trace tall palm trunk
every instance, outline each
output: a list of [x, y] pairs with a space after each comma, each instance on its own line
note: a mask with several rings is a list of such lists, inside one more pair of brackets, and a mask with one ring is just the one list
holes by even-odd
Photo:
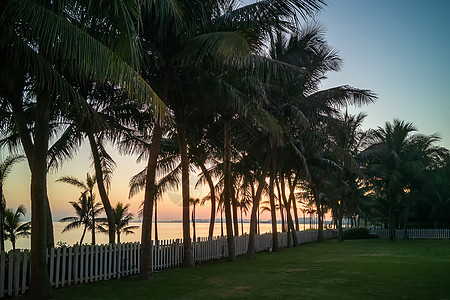
[[397, 195], [395, 191], [391, 191], [389, 194], [389, 239], [393, 242], [396, 238], [396, 233], [395, 235], [396, 227], [395, 207], [397, 200]]
[[270, 151], [266, 155], [262, 170], [260, 177], [258, 181], [258, 187], [255, 194], [253, 198], [252, 209], [251, 213], [250, 226], [249, 239], [247, 251], [247, 258], [254, 259], [256, 254], [255, 241], [255, 236], [257, 232], [257, 214], [260, 200], [263, 188], [265, 183], [266, 175], [268, 171], [271, 158]]
[[192, 267], [195, 265], [193, 256], [193, 252], [190, 234], [190, 216], [189, 212], [190, 208], [189, 202], [190, 198], [189, 183], [189, 162], [187, 145], [184, 127], [182, 123], [182, 119], [179, 113], [176, 113], [176, 120], [178, 139], [180, 151], [181, 158], [182, 180], [182, 198], [183, 210], [182, 215], [183, 231], [183, 235], [184, 257], [183, 266], [188, 267]]
[[193, 240], [195, 244], [196, 241], [196, 228], [195, 217], [196, 219], [195, 210], [195, 204], [193, 204], [192, 217], [193, 233]]
[[91, 149], [92, 156], [94, 161], [94, 165], [97, 183], [97, 186], [104, 209], [107, 216], [108, 227], [109, 243], [114, 245], [115, 241], [115, 224], [114, 213], [110, 203], [109, 199], [104, 183], [103, 174], [103, 170], [101, 164], [97, 143], [94, 136], [92, 132], [88, 132], [87, 134]]
[[285, 187], [284, 173], [282, 172], [280, 177], [281, 183], [281, 189], [283, 201], [286, 209], [287, 220], [288, 224], [288, 246], [292, 245], [291, 244], [291, 239], [292, 239], [294, 246], [296, 247], [299, 245], [297, 235], [294, 228], [294, 223], [292, 219], [291, 211], [290, 207], [290, 198], [289, 201], [288, 201], [285, 193], [285, 189], [282, 187]]
[[231, 140], [229, 128], [231, 122], [227, 119], [224, 124], [224, 200], [225, 216], [227, 235], [228, 255], [228, 261], [232, 262], [236, 261], [235, 247], [233, 231], [233, 224], [231, 212]]
[[277, 191], [279, 203], [279, 208], [282, 224], [282, 232], [284, 232], [286, 231], [285, 226], [284, 212], [283, 208], [282, 199], [281, 191], [279, 181], [277, 180], [275, 184], [276, 184]]
[[[33, 225], [31, 235], [31, 252], [34, 254], [31, 256], [30, 283], [30, 293], [33, 298], [40, 299], [48, 298], [51, 293], [51, 288], [47, 266], [47, 237], [48, 229], [47, 225], [48, 219], [47, 217], [48, 213], [47, 184], [47, 159], [49, 135], [50, 109], [50, 99], [48, 95], [37, 95], [34, 141], [34, 147], [32, 147], [32, 154], [27, 156], [31, 166], [31, 221]], [[28, 131], [26, 134], [29, 138]], [[26, 126], [26, 122], [22, 125]]]
[[294, 211], [295, 225], [295, 230], [298, 231], [299, 231], [299, 225], [298, 220], [297, 207], [295, 197], [295, 190], [297, 183], [297, 175], [295, 175], [293, 180], [292, 181], [289, 175], [288, 178], [288, 182], [290, 194], [289, 195], [289, 202], [292, 203], [293, 211]]
[[162, 136], [162, 129], [158, 119], [157, 121], [156, 119], [153, 131], [152, 141], [150, 147], [150, 152], [148, 160], [146, 178], [143, 213], [141, 240], [141, 254], [139, 278], [142, 280], [146, 280], [151, 279], [153, 275], [152, 266], [152, 257], [153, 247], [151, 238], [152, 228], [153, 207], [156, 197], [157, 189], [155, 183], [157, 161], [160, 151]]
[[209, 235], [207, 235], [211, 238], [213, 237], [214, 231], [215, 216], [216, 210], [216, 201], [214, 184], [213, 182], [210, 174], [203, 163], [199, 163], [200, 168], [206, 179], [208, 183], [210, 190], [211, 214], [210, 214]]
[[278, 239], [277, 225], [276, 210], [274, 192], [275, 169], [276, 151], [276, 150], [272, 150], [272, 156], [270, 166], [269, 192], [270, 211], [271, 213], [272, 235], [272, 250], [274, 251], [278, 251], [278, 244], [279, 246]]
[[[0, 251], [5, 251], [4, 224], [5, 214], [6, 204], [3, 198], [3, 195], [2, 186], [0, 183], [0, 201], [1, 199], [0, 206]], [[0, 175], [1, 177], [1, 173]]]
[[[239, 236], [239, 226], [237, 210], [237, 206], [238, 206], [236, 198], [235, 191], [233, 185], [230, 184], [230, 191], [232, 203], [233, 215], [234, 233], [235, 236]], [[231, 174], [230, 175], [231, 177]]]
[[93, 196], [92, 191], [90, 191], [91, 205], [92, 224], [92, 244], [94, 245], [96, 244], [95, 235], [95, 213], [94, 204], [94, 200]]
[[338, 242], [342, 242], [344, 241], [343, 230], [343, 205], [342, 200], [339, 204], [338, 202], [338, 219], [337, 217], [338, 223]]
[[158, 231], [158, 216], [157, 205], [158, 201], [155, 197], [154, 204], [154, 233], [155, 241], [158, 242], [159, 242]]
[[47, 248], [49, 249], [54, 248], [54, 238], [53, 223], [51, 210], [50, 208], [48, 196], [46, 198], [47, 213], [46, 218], [47, 216], [47, 223], [46, 221], [47, 227]]
[[243, 209], [241, 205], [240, 209], [241, 219], [241, 230], [243, 236], [244, 234], [243, 219]]
[[323, 210], [321, 198], [319, 194], [318, 189], [315, 187], [313, 187], [313, 191], [314, 199], [316, 206], [317, 210], [318, 222], [318, 242], [322, 242], [324, 241], [323, 232], [323, 213], [322, 208]]
[[87, 226], [89, 225], [85, 224], [82, 235], [80, 239], [80, 246], [82, 245], [84, 238], [87, 228]]
[[409, 203], [408, 202], [405, 206], [404, 216], [403, 223], [403, 229], [404, 231], [403, 238], [407, 240], [408, 238], [408, 219], [410, 207]]

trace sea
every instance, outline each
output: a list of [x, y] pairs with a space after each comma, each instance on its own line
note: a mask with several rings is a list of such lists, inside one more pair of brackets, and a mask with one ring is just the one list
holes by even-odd
[[[83, 228], [78, 228], [62, 233], [63, 230], [67, 223], [59, 222], [53, 222], [54, 232], [55, 244], [63, 244], [69, 246], [79, 243], [83, 232]], [[158, 222], [158, 234], [159, 240], [177, 239], [181, 239], [183, 234], [182, 229], [182, 222], [178, 221]], [[136, 242], [140, 241], [141, 235], [141, 222], [131, 222], [129, 226], [138, 226], [134, 234], [124, 235], [126, 234], [121, 234], [121, 242]], [[209, 222], [196, 222], [196, 237], [207, 237], [209, 229]], [[29, 237], [18, 237], [16, 241], [16, 249], [30, 249], [31, 241]], [[96, 233], [96, 244], [108, 244], [108, 238], [107, 234], [100, 233]], [[272, 231], [271, 223], [260, 223], [260, 233], [267, 233]], [[214, 236], [221, 236], [221, 226], [220, 221], [215, 223], [214, 232]], [[87, 231], [83, 240], [83, 244], [91, 244], [91, 231]], [[249, 232], [250, 223], [244, 221], [243, 226], [244, 234]], [[13, 248], [10, 241], [5, 241], [5, 250], [8, 251]], [[310, 224], [300, 224], [300, 230], [306, 230], [310, 228]], [[242, 230], [241, 223], [239, 223], [239, 234], [242, 234]], [[224, 236], [226, 234], [226, 228], [224, 222], [223, 227]], [[277, 230], [281, 233], [281, 224], [278, 224]], [[191, 222], [191, 239], [193, 236], [193, 227]], [[154, 225], [153, 230], [152, 238], [154, 238]]]

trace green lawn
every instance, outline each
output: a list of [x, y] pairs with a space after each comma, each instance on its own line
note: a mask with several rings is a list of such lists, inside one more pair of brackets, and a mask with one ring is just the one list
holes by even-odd
[[248, 260], [244, 257], [239, 257], [236, 264], [223, 261], [217, 261], [200, 264], [192, 269], [174, 269], [156, 273], [153, 280], [149, 282], [143, 282], [134, 277], [81, 285], [74, 287], [54, 290], [54, 299], [145, 299], [152, 298], [165, 299], [254, 298], [277, 299], [282, 298], [303, 299], [450, 299], [450, 241], [406, 241], [400, 240], [392, 243], [386, 240], [352, 240], [339, 244], [335, 239], [322, 243], [303, 244], [299, 248], [285, 249], [276, 253], [259, 253], [256, 260]]

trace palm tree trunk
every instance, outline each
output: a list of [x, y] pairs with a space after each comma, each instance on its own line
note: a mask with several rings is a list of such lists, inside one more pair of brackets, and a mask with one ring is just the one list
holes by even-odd
[[215, 191], [214, 184], [210, 175], [208, 171], [203, 163], [199, 163], [198, 165], [200, 166], [201, 170], [205, 177], [208, 183], [210, 190], [211, 211], [209, 229], [209, 237], [212, 238], [214, 233], [215, 214], [216, 212], [216, 204]]
[[155, 182], [157, 160], [160, 152], [160, 148], [162, 137], [162, 129], [160, 124], [160, 120], [155, 120], [155, 122], [147, 167], [144, 201], [141, 237], [141, 254], [139, 278], [142, 280], [148, 280], [153, 277], [152, 264], [152, 260], [153, 248], [151, 236], [152, 232], [152, 221], [153, 207], [157, 192]]
[[[4, 232], [4, 215], [5, 207], [2, 205], [0, 213], [0, 251], [5, 251], [5, 247]], [[0, 197], [2, 197], [2, 195], [3, 197], [1, 185], [0, 188]]]
[[227, 118], [224, 124], [224, 199], [225, 217], [227, 234], [228, 254], [228, 261], [232, 262], [236, 261], [235, 248], [234, 238], [233, 231], [233, 224], [231, 212], [231, 139], [229, 130], [230, 122]]
[[389, 238], [392, 242], [393, 241], [396, 239], [396, 233], [395, 235], [396, 227], [395, 209], [395, 205], [397, 200], [397, 196], [395, 192], [390, 192], [389, 195]]
[[277, 226], [276, 209], [274, 195], [274, 188], [275, 172], [275, 168], [276, 150], [272, 148], [272, 155], [270, 166], [269, 192], [270, 211], [271, 213], [272, 235], [272, 251], [278, 251], [278, 237]]
[[338, 242], [342, 242], [344, 241], [343, 230], [343, 205], [342, 200], [338, 207]]
[[[294, 215], [295, 221], [295, 230], [297, 231], [301, 230], [299, 228], [299, 220], [298, 216], [297, 205], [295, 199], [295, 197], [292, 198], [294, 198], [292, 202], [293, 206]], [[294, 192], [295, 191], [290, 192], [293, 194]]]
[[193, 233], [193, 240], [195, 244], [196, 241], [196, 231], [195, 216], [195, 203], [193, 206], [192, 217]]
[[97, 186], [104, 209], [107, 216], [108, 225], [109, 243], [114, 245], [115, 241], [115, 226], [114, 213], [112, 209], [106, 189], [104, 185], [103, 172], [100, 160], [100, 155], [99, 155], [97, 143], [92, 132], [88, 132], [87, 134], [91, 149], [92, 156], [94, 161], [94, 165], [97, 183]]
[[31, 251], [33, 254], [31, 257], [31, 265], [33, 266], [30, 271], [30, 293], [33, 298], [48, 298], [51, 293], [51, 289], [46, 260], [48, 222], [47, 177], [47, 159], [49, 135], [50, 107], [50, 97], [47, 95], [38, 95], [37, 99], [33, 153], [28, 159], [31, 165], [31, 219], [33, 225], [31, 235]]
[[225, 236], [224, 235], [223, 220], [223, 203], [220, 207], [221, 215], [221, 219], [220, 217], [221, 223], [221, 237]]
[[117, 232], [117, 243], [120, 244], [121, 243], [120, 238], [120, 232]]
[[243, 209], [241, 205], [240, 209], [241, 219], [241, 230], [243, 236], [244, 234], [243, 219]]
[[183, 266], [188, 267], [192, 267], [196, 264], [194, 262], [192, 246], [190, 234], [190, 216], [189, 211], [190, 207], [189, 202], [190, 198], [189, 183], [189, 162], [187, 145], [184, 128], [180, 114], [176, 112], [176, 120], [178, 139], [180, 151], [181, 158], [182, 180], [182, 195], [183, 211], [182, 215], [183, 229], [183, 234], [184, 256]]
[[[287, 200], [284, 188], [281, 189], [282, 195], [282, 196], [286, 210], [287, 219], [288, 225], [288, 246], [292, 245], [291, 244], [291, 238], [295, 247], [299, 245], [297, 235], [294, 229], [294, 222], [293, 222], [291, 213], [290, 204], [291, 199]], [[282, 172], [280, 177], [281, 181], [281, 186], [285, 188], [284, 173]]]
[[47, 197], [46, 196], [47, 200], [46, 199], [47, 205], [47, 248], [49, 249], [54, 248], [54, 238], [53, 223], [51, 210], [50, 208], [48, 196]]
[[403, 237], [406, 241], [408, 238], [408, 232], [407, 228], [408, 223], [409, 209], [410, 208], [409, 204], [406, 204], [405, 210], [404, 212], [404, 216], [403, 225], [404, 233]]
[[266, 175], [268, 171], [271, 158], [270, 151], [266, 155], [262, 170], [260, 177], [258, 181], [258, 187], [255, 194], [253, 198], [252, 209], [251, 213], [250, 226], [249, 239], [247, 251], [247, 259], [254, 259], [256, 254], [255, 241], [255, 236], [257, 232], [257, 213], [259, 210], [259, 204], [263, 188], [265, 183]]
[[94, 204], [94, 200], [93, 196], [92, 191], [90, 191], [91, 205], [92, 223], [92, 241], [91, 241], [94, 246], [96, 244], [95, 235], [95, 215]]
[[235, 236], [239, 236], [239, 226], [237, 210], [237, 202], [235, 193], [233, 185], [231, 185], [230, 190], [231, 198], [232, 202], [234, 229], [234, 234]]
[[154, 204], [154, 222], [154, 231], [155, 241], [158, 241], [159, 243], [158, 230], [158, 222], [157, 205], [158, 201], [159, 200], [155, 199]]
[[282, 199], [280, 185], [279, 181], [277, 179], [276, 185], [278, 197], [279, 203], [279, 209], [281, 217], [282, 225], [282, 232], [284, 232], [286, 231], [285, 226], [284, 211], [282, 201]]
[[80, 247], [82, 245], [84, 238], [87, 228], [87, 224], [85, 224], [82, 235], [80, 241]]

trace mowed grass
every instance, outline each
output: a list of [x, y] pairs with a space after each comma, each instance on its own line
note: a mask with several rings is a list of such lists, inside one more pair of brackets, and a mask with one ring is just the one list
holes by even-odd
[[228, 299], [297, 299], [301, 298], [308, 299], [450, 299], [450, 241], [415, 240], [390, 242], [386, 240], [355, 240], [339, 243], [335, 240], [330, 240], [323, 243], [304, 244], [299, 247], [272, 253], [258, 253], [256, 260], [248, 260], [243, 256], [238, 258], [237, 263], [229, 263], [223, 260], [199, 264], [193, 269], [173, 269], [155, 273], [153, 281], [144, 282], [132, 277], [81, 285], [55, 290], [53, 298], [66, 300], [75, 299], [207, 299], [215, 298]]

